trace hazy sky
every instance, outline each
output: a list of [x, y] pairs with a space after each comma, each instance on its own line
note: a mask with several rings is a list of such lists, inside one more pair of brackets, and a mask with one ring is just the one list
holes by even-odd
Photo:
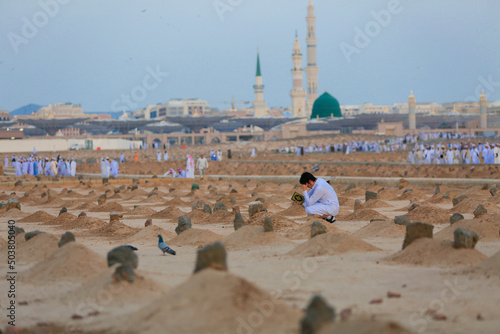
[[[265, 99], [269, 106], [290, 106], [292, 51], [295, 33], [297, 29], [306, 67], [306, 20], [308, 0], [21, 0], [0, 0], [0, 109], [12, 110], [29, 103], [45, 105], [60, 102], [81, 103], [85, 111], [104, 111], [130, 109], [167, 101], [172, 98], [202, 98], [221, 108], [230, 106], [214, 102], [230, 100], [233, 94], [237, 100], [252, 101], [257, 47], [260, 51]], [[478, 99], [482, 88], [491, 102], [500, 98], [500, 0], [315, 0], [320, 93], [326, 89], [343, 104], [389, 104], [406, 101], [412, 89], [418, 102], [448, 102]]]

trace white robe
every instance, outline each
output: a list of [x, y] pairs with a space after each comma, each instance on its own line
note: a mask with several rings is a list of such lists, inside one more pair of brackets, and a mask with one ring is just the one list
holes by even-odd
[[76, 177], [76, 161], [74, 160], [73, 159], [70, 163], [70, 175], [74, 177], [75, 175]]

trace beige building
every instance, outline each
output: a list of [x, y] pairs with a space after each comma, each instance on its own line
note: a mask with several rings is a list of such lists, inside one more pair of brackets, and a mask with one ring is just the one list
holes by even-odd
[[495, 115], [500, 115], [500, 100], [498, 101], [496, 101], [490, 104], [489, 105], [487, 109], [488, 114]]
[[1, 110], [0, 108], [0, 122], [6, 121], [10, 121], [11, 120], [11, 116], [9, 112], [4, 110]]
[[359, 106], [359, 113], [362, 114], [380, 114], [389, 113], [389, 109], [388, 106], [384, 105], [374, 105], [371, 103], [366, 103]]
[[207, 101], [199, 99], [173, 99], [166, 103], [166, 116], [199, 116], [204, 115], [210, 113], [211, 109]]
[[442, 105], [443, 111], [445, 113], [456, 112], [460, 114], [479, 114], [480, 110], [480, 106], [479, 101], [477, 102], [460, 102], [446, 103]]
[[37, 110], [34, 114], [34, 116], [42, 118], [57, 117], [55, 118], [63, 117], [67, 118], [74, 117], [86, 117], [89, 115], [85, 115], [81, 106], [82, 105], [75, 105], [71, 103], [58, 103], [56, 104], [52, 104], [41, 108]]

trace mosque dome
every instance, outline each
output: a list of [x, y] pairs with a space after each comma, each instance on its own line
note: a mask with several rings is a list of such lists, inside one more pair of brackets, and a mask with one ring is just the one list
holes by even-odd
[[340, 106], [338, 100], [331, 95], [327, 92], [326, 92], [317, 98], [313, 105], [312, 113], [311, 115], [311, 119], [322, 118], [338, 117], [342, 117]]

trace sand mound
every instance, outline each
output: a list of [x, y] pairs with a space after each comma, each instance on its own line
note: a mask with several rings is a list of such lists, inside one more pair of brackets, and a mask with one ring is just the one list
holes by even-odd
[[28, 214], [16, 208], [13, 208], [8, 211], [4, 212], [5, 213], [0, 214], [0, 217], [11, 218], [22, 218], [27, 217]]
[[269, 203], [264, 204], [264, 206], [268, 212], [274, 213], [278, 213], [282, 211], [283, 211], [284, 208], [281, 206], [273, 203]]
[[[163, 198], [158, 195], [152, 195], [148, 197], [142, 200], [141, 199], [141, 203], [159, 203], [164, 201], [164, 198]], [[167, 204], [170, 205], [172, 204]]]
[[[342, 220], [351, 221], [362, 221], [374, 219], [383, 219], [390, 220], [385, 216], [372, 209], [359, 209], [352, 213], [347, 215], [344, 217], [342, 217]], [[339, 215], [337, 218], [340, 219]]]
[[133, 228], [119, 221], [114, 221], [107, 224], [101, 228], [90, 230], [89, 229], [88, 233], [93, 236], [105, 237], [116, 238], [118, 239], [128, 237], [137, 233], [140, 229]]
[[294, 203], [292, 203], [288, 208], [278, 213], [283, 216], [304, 216], [306, 215], [305, 211], [305, 207], [301, 205], [297, 205]]
[[74, 220], [66, 222], [65, 222], [58, 228], [67, 230], [72, 229], [96, 229], [105, 227], [108, 224], [103, 220], [95, 217], [83, 216], [82, 217], [78, 217]]
[[487, 273], [495, 274], [500, 276], [500, 252], [497, 252], [492, 256], [487, 259], [483, 262], [478, 265], [478, 269], [479, 269]]
[[433, 224], [449, 224], [449, 220], [450, 216], [447, 211], [447, 210], [439, 208], [435, 206], [429, 204], [425, 204], [417, 207], [411, 211], [407, 214], [408, 218], [413, 222], [419, 222]]
[[68, 212], [64, 212], [51, 221], [43, 224], [46, 225], [65, 225], [70, 223], [77, 219], [77, 216], [74, 215]]
[[325, 233], [317, 236], [296, 247], [287, 254], [292, 256], [303, 257], [329, 256], [346, 253], [347, 252], [363, 252], [378, 251], [380, 249], [362, 240], [344, 233]]
[[387, 187], [377, 192], [377, 199], [380, 200], [390, 200], [394, 199], [394, 194], [399, 191], [398, 189], [394, 188], [389, 189]]
[[[366, 191], [365, 189], [357, 187], [356, 187], [344, 192], [343, 193], [342, 195], [346, 197], [354, 198], [362, 196], [364, 196]], [[344, 186], [343, 184], [342, 186]]]
[[486, 222], [489, 223], [498, 228], [500, 228], [500, 214], [496, 213], [488, 213], [483, 215], [478, 219], [482, 222]]
[[[298, 332], [301, 312], [292, 309], [283, 303], [277, 302], [273, 303], [273, 297], [268, 293], [242, 278], [233, 275], [227, 272], [206, 269], [190, 277], [187, 281], [141, 310], [126, 316], [120, 322], [119, 327], [108, 329], [112, 333], [132, 332], [141, 333], [164, 333], [166, 328], [173, 333], [198, 333], [215, 334], [236, 332], [241, 324], [241, 319], [248, 319], [249, 315], [261, 312], [259, 307], [274, 305], [272, 316], [266, 317], [264, 323], [258, 327], [258, 333], [267, 334]], [[192, 321], [195, 315], [197, 321]]]
[[70, 281], [84, 281], [96, 275], [107, 267], [106, 260], [102, 257], [83, 245], [76, 242], [70, 242], [59, 249], [43, 261], [38, 263], [33, 267], [20, 274], [20, 279], [25, 282], [37, 284], [41, 282], [57, 282], [61, 280]]
[[134, 215], [149, 216], [153, 215], [157, 213], [157, 211], [151, 208], [142, 206], [138, 206], [124, 214], [127, 215]]
[[354, 207], [355, 199], [342, 196], [338, 198], [339, 200], [339, 206], [346, 206], [352, 208]]
[[214, 213], [208, 216], [206, 220], [200, 222], [200, 223], [211, 224], [226, 224], [231, 223], [232, 225], [235, 216], [232, 212], [223, 210], [219, 210]]
[[296, 227], [292, 229], [287, 229], [280, 234], [289, 239], [295, 240], [308, 239], [310, 238], [311, 230], [311, 226], [314, 221], [318, 221], [322, 223], [328, 233], [343, 233], [341, 229], [332, 224], [320, 219], [312, 219], [301, 225], [299, 224], [295, 224]]
[[500, 208], [496, 205], [485, 201], [480, 201], [475, 199], [469, 198], [467, 198], [461, 201], [461, 202], [451, 209], [448, 211], [451, 213], [462, 213], [460, 214], [469, 213], [473, 213], [476, 208], [481, 204], [483, 205], [488, 212], [498, 212]]
[[91, 211], [99, 207], [98, 206], [98, 205], [93, 202], [95, 201], [88, 201], [76, 207], [75, 210], [86, 210]]
[[53, 216], [45, 212], [40, 210], [18, 221], [21, 222], [31, 223], [34, 222], [40, 222], [45, 223], [53, 221], [56, 217]]
[[99, 206], [93, 208], [88, 211], [95, 212], [110, 212], [114, 211], [121, 212], [127, 211], [123, 206], [116, 202], [107, 202]]
[[422, 238], [415, 241], [403, 250], [383, 260], [390, 264], [401, 264], [416, 265], [434, 267], [448, 267], [464, 265], [475, 265], [485, 260], [487, 257], [475, 249], [457, 249], [453, 248], [453, 241], [447, 240], [441, 240], [426, 238]]
[[365, 226], [354, 233], [352, 235], [359, 238], [404, 238], [406, 231], [406, 226], [398, 225], [390, 221], [374, 221]]
[[447, 204], [452, 203], [452, 197], [450, 196], [449, 198], [445, 198], [441, 195], [442, 196], [438, 195], [422, 202], [425, 204]]
[[498, 228], [487, 222], [474, 219], [475, 220], [469, 219], [465, 220], [461, 220], [452, 225], [450, 225], [440, 231], [434, 235], [434, 238], [442, 240], [443, 239], [454, 240], [453, 232], [458, 228], [464, 228], [473, 231], [477, 233], [481, 241], [498, 241], [500, 240]]
[[210, 214], [203, 212], [203, 210], [199, 208], [195, 208], [190, 212], [184, 215], [186, 216], [192, 220], [192, 222], [202, 224], [209, 218]]
[[223, 242], [227, 250], [235, 250], [250, 249], [255, 247], [270, 246], [293, 244], [293, 242], [281, 236], [275, 232], [264, 232], [263, 226], [244, 226], [223, 239]]
[[376, 199], [374, 200], [370, 200], [364, 203], [363, 204], [363, 208], [368, 209], [373, 209], [387, 207], [393, 207], [393, 206], [382, 200]]
[[109, 305], [120, 307], [121, 306], [129, 306], [131, 304], [153, 300], [163, 295], [170, 288], [142, 275], [140, 271], [136, 271], [136, 276], [133, 284], [126, 282], [113, 282], [112, 276], [115, 270], [115, 266], [101, 271], [98, 275], [86, 282], [81, 286], [74, 290], [69, 291], [60, 298], [61, 302], [65, 304], [77, 304], [83, 300], [97, 300], [105, 298], [107, 307]]
[[168, 207], [158, 212], [157, 213], [150, 216], [150, 218], [157, 219], [169, 219], [177, 221], [178, 217], [187, 215], [184, 211], [182, 211], [175, 207]]
[[374, 333], [383, 334], [411, 334], [411, 332], [397, 323], [390, 321], [377, 321], [365, 319], [358, 319], [354, 320], [350, 320], [345, 322], [338, 322], [334, 324], [326, 326], [319, 331], [318, 334], [350, 334], [354, 333], [359, 334], [370, 334]]
[[153, 245], [158, 242], [158, 234], [161, 234], [163, 236], [164, 240], [168, 240], [175, 237], [176, 235], [175, 233], [165, 230], [159, 227], [154, 225], [149, 226], [145, 227], [135, 234], [126, 239], [125, 243], [134, 245], [135, 244], [146, 244]]
[[185, 231], [184, 231], [178, 235], [168, 241], [168, 245], [179, 246], [179, 247], [188, 245], [191, 246], [196, 246], [209, 244], [218, 241], [222, 239], [222, 236], [208, 230], [191, 228]]
[[248, 225], [259, 226], [263, 226], [264, 221], [266, 217], [270, 217], [273, 223], [274, 230], [280, 232], [299, 227], [299, 225], [290, 219], [286, 218], [279, 214], [274, 214], [272, 215], [267, 212], [261, 212], [256, 214], [248, 221]]
[[58, 243], [60, 238], [51, 234], [45, 233], [36, 236], [27, 241], [26, 242], [24, 238], [25, 234], [21, 234], [16, 237], [16, 243], [17, 249], [16, 254], [18, 262], [23, 262], [28, 263], [37, 262], [43, 260], [47, 258], [54, 252], [58, 249]]

